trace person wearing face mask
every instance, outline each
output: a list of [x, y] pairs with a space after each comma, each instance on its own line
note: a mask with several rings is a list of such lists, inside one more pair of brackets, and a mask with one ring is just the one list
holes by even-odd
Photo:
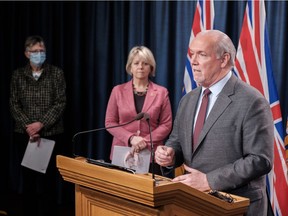
[[[63, 120], [63, 115], [66, 104], [66, 84], [63, 71], [57, 67], [46, 63], [46, 49], [44, 41], [42, 37], [36, 35], [28, 37], [25, 42], [25, 55], [28, 60], [27, 66], [16, 69], [12, 75], [10, 87], [10, 110], [14, 121], [13, 146], [17, 152], [15, 163], [16, 170], [12, 175], [13, 179], [17, 179], [16, 192], [23, 196], [24, 215], [56, 215], [50, 210], [55, 210], [57, 203], [56, 190], [61, 180], [56, 167], [56, 155], [62, 152], [61, 149], [64, 131]], [[20, 165], [26, 149], [29, 140], [40, 141], [41, 137], [55, 141], [55, 145], [46, 173], [44, 174], [31, 170]]]

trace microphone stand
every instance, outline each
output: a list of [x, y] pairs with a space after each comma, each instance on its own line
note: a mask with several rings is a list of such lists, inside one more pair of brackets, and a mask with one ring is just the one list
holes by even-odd
[[72, 138], [73, 152], [74, 157], [77, 157], [81, 155], [76, 155], [75, 152], [75, 138], [80, 135], [83, 134], [94, 132], [95, 132], [99, 131], [113, 128], [120, 127], [127, 125], [135, 121], [140, 120], [144, 117], [144, 113], [138, 113], [133, 120], [130, 121], [123, 124], [116, 125], [112, 126], [99, 128], [90, 130], [82, 131], [75, 134], [74, 135]]
[[154, 187], [155, 185], [155, 174], [154, 170], [155, 162], [154, 144], [153, 145], [152, 135], [150, 121], [150, 117], [148, 113], [146, 113], [145, 112], [144, 117], [146, 120], [148, 124], [150, 137], [151, 149], [151, 154], [152, 160], [151, 164], [152, 178], [154, 181]]

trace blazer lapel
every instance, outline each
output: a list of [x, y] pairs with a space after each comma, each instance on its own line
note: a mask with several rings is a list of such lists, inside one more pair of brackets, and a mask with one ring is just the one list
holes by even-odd
[[[135, 114], [136, 115], [137, 115], [134, 101], [133, 92], [132, 80], [128, 82], [127, 82], [124, 87], [123, 90], [124, 95], [128, 95], [128, 97], [125, 97], [125, 101], [122, 102], [125, 103], [125, 107], [129, 108], [130, 112]], [[130, 95], [132, 96], [129, 96]]]
[[150, 81], [149, 84], [149, 86], [146, 96], [142, 110], [142, 112], [147, 112], [149, 109], [153, 104], [155, 99], [156, 99], [157, 95], [157, 89], [154, 85], [153, 82]]

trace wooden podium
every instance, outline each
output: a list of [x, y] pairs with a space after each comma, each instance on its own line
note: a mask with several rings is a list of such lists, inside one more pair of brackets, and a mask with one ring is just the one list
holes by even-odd
[[57, 158], [57, 166], [64, 180], [75, 184], [75, 210], [76, 216], [94, 216], [98, 215], [103, 216], [107, 215], [111, 216], [126, 215], [153, 215], [168, 216], [172, 215], [183, 216], [209, 215], [213, 216], [220, 215], [242, 215], [246, 212], [249, 205], [249, 199], [233, 195], [231, 196], [236, 200], [231, 204], [206, 193], [197, 190], [181, 183], [172, 182], [168, 179], [160, 176], [155, 175], [155, 182], [152, 178], [152, 174], [133, 174], [118, 170], [103, 167], [87, 163], [84, 158], [76, 158], [76, 159], [58, 155]]

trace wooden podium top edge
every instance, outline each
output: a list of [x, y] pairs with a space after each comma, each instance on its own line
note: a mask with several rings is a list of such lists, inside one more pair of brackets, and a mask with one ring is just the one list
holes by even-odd
[[[57, 155], [57, 167], [60, 171], [63, 171], [80, 174], [82, 176], [82, 180], [86, 178], [91, 180], [93, 179], [97, 181], [98, 180], [109, 182], [116, 185], [121, 185], [131, 189], [140, 190], [152, 193], [154, 181], [150, 175], [136, 174], [121, 171], [121, 170], [112, 169], [91, 164], [86, 162], [86, 159], [81, 157], [73, 158], [68, 157], [60, 155]], [[75, 183], [77, 182], [72, 182]]]
[[192, 197], [203, 203], [203, 205], [210, 203], [223, 209], [229, 210], [235, 208], [240, 208], [249, 206], [249, 199], [247, 198], [231, 195], [235, 199], [235, 203], [229, 203], [181, 183], [177, 182], [173, 182], [169, 179], [161, 176], [156, 176], [156, 186], [151, 174], [134, 174], [122, 171], [99, 166], [93, 164], [87, 163], [85, 158], [80, 157], [76, 158], [72, 158], [60, 155], [57, 155], [57, 167], [65, 180], [77, 184], [105, 192], [112, 193], [117, 196], [138, 197], [140, 201], [144, 196], [143, 201], [147, 204], [157, 206], [161, 204], [171, 202], [171, 198], [176, 196], [184, 202], [187, 197]]

